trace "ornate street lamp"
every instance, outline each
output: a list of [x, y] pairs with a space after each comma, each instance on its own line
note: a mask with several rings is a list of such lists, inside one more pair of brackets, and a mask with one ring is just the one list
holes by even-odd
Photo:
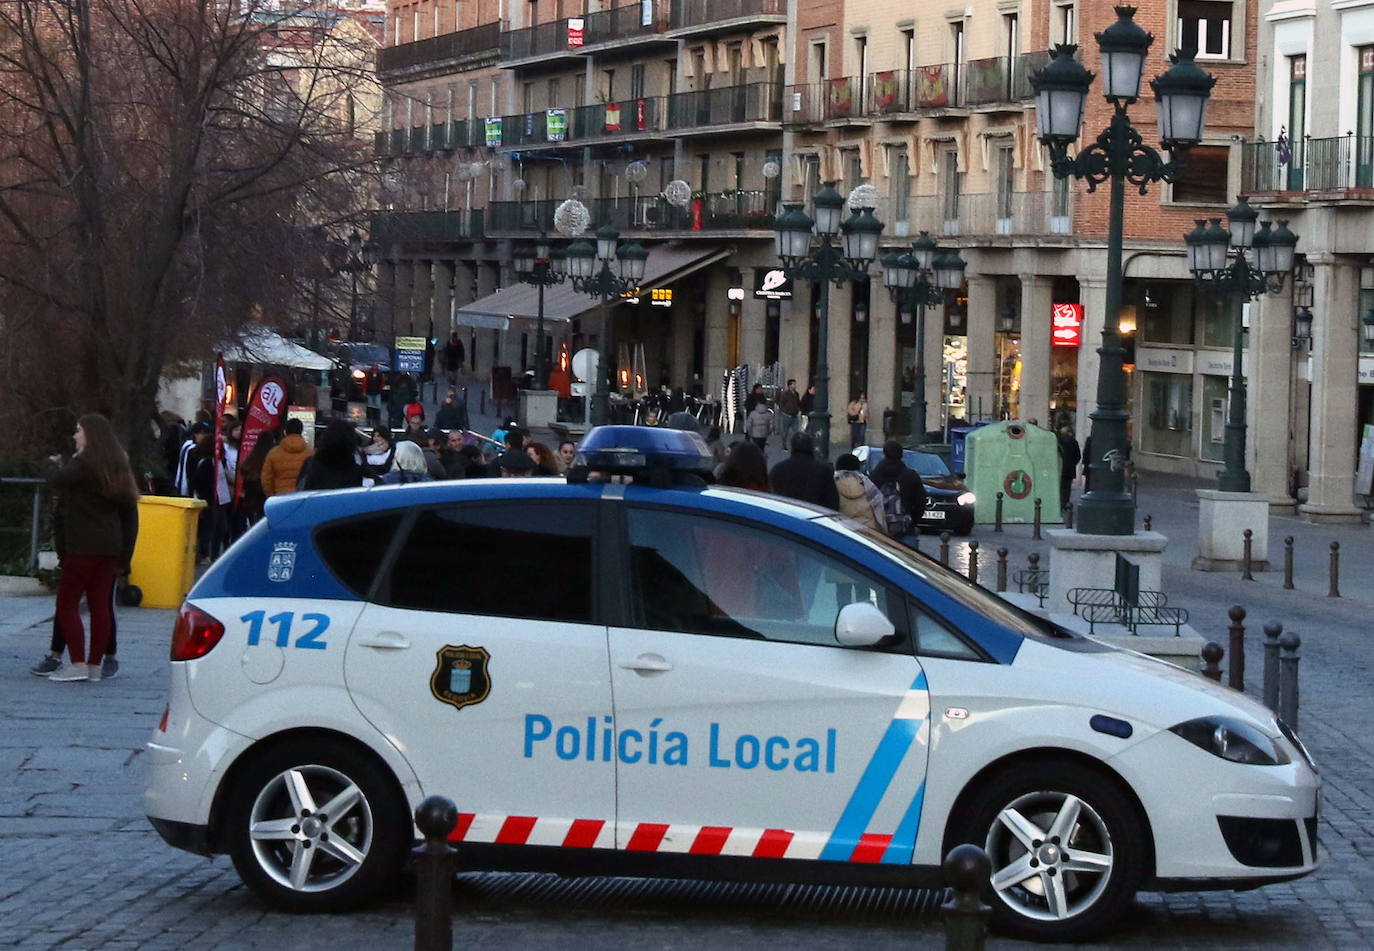
[[916, 352], [912, 399], [908, 427], [913, 437], [924, 440], [927, 429], [925, 386], [925, 329], [926, 307], [943, 305], [945, 290], [962, 287], [965, 263], [956, 250], [941, 250], [927, 231], [921, 231], [909, 252], [888, 254], [883, 259], [883, 281], [900, 313], [916, 312]]
[[335, 271], [350, 274], [350, 297], [349, 340], [357, 339], [358, 286], [358, 277], [360, 273], [371, 270], [378, 257], [377, 247], [373, 242], [365, 241], [360, 233], [355, 229], [350, 234], [345, 247], [334, 263]]
[[537, 312], [535, 374], [535, 389], [547, 390], [548, 368], [544, 329], [545, 317], [545, 288], [563, 283], [567, 277], [555, 261], [551, 251], [547, 234], [541, 231], [534, 248], [522, 247], [517, 249], [512, 256], [518, 281], [537, 287]]
[[[819, 285], [820, 297], [817, 360], [812, 381], [816, 387], [814, 407], [807, 421], [821, 459], [828, 460], [830, 428], [828, 348], [829, 284], [839, 286], [848, 281], [857, 282], [866, 278], [868, 269], [876, 257], [883, 225], [873, 214], [871, 207], [855, 207], [849, 219], [842, 222], [845, 201], [832, 182], [826, 182], [812, 200], [814, 219], [803, 211], [801, 204], [784, 204], [784, 212], [775, 223], [777, 252], [784, 271], [793, 279]], [[832, 241], [842, 233], [841, 246], [837, 247]]]
[[1228, 304], [1234, 325], [1233, 354], [1228, 418], [1225, 424], [1224, 467], [1218, 478], [1218, 489], [1231, 492], [1250, 492], [1251, 477], [1245, 467], [1247, 390], [1242, 368], [1245, 329], [1241, 323], [1244, 303], [1268, 293], [1278, 293], [1292, 269], [1297, 236], [1287, 229], [1285, 221], [1279, 221], [1275, 230], [1269, 221], [1258, 222], [1258, 212], [1242, 197], [1227, 212], [1228, 229], [1221, 228], [1219, 219], [1197, 220], [1194, 229], [1185, 235], [1188, 263], [1197, 286]]
[[[1139, 98], [1145, 59], [1154, 38], [1134, 22], [1134, 7], [1116, 6], [1118, 21], [1097, 35], [1104, 69], [1103, 94], [1113, 107], [1112, 119], [1092, 143], [1070, 158], [1067, 147], [1079, 137], [1085, 102], [1094, 75], [1074, 60], [1075, 45], [1057, 45], [1050, 63], [1029, 78], [1036, 96], [1038, 138], [1048, 147], [1056, 178], [1083, 178], [1092, 192], [1102, 183], [1110, 183], [1110, 197], [1105, 304], [1096, 407], [1090, 415], [1092, 458], [1087, 461], [1088, 489], [1080, 501], [1077, 531], [1085, 534], [1132, 535], [1136, 507], [1125, 487], [1124, 466], [1128, 452], [1124, 358], [1117, 318], [1121, 305], [1125, 186], [1127, 182], [1144, 194], [1149, 183], [1174, 180], [1182, 161], [1166, 162], [1156, 150], [1144, 144], [1126, 109]], [[1184, 50], [1171, 57], [1172, 67], [1150, 83], [1156, 97], [1162, 147], [1181, 153], [1201, 140], [1207, 99], [1216, 80], [1195, 65], [1192, 52]]]

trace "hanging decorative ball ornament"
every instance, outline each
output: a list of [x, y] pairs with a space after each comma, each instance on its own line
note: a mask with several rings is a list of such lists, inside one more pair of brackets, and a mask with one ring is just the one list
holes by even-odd
[[571, 198], [561, 203], [554, 213], [554, 224], [559, 233], [569, 238], [584, 233], [591, 223], [591, 214], [587, 207], [579, 200], [575, 198]]
[[866, 208], [872, 209], [877, 207], [880, 194], [877, 188], [871, 184], [866, 183], [857, 186], [851, 191], [848, 197], [848, 203], [852, 209]]
[[626, 167], [625, 172], [625, 177], [628, 182], [635, 183], [639, 183], [644, 181], [648, 175], [649, 167], [648, 162], [641, 160], [629, 163]]
[[768, 160], [762, 167], [762, 174], [765, 179], [775, 179], [781, 174], [781, 167], [779, 162], [775, 160]]
[[469, 163], [461, 162], [456, 165], [454, 173], [455, 178], [461, 182], [468, 182], [473, 180], [475, 176], [473, 166]]
[[402, 188], [404, 181], [404, 175], [399, 169], [393, 168], [386, 171], [382, 178], [382, 183], [385, 189], [393, 192], [398, 191]]
[[514, 179], [511, 184], [514, 191], [521, 192], [526, 188], [527, 182], [522, 178]]
[[691, 189], [687, 181], [676, 179], [669, 182], [663, 189], [663, 196], [669, 203], [678, 207], [687, 207], [691, 197]]

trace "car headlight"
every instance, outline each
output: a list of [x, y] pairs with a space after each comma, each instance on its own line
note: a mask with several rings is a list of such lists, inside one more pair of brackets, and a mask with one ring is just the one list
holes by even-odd
[[1170, 728], [1170, 732], [1223, 759], [1242, 764], [1272, 766], [1288, 764], [1291, 758], [1272, 739], [1245, 722], [1223, 716], [1210, 716], [1187, 721]]
[[956, 499], [956, 503], [961, 506], [972, 506], [975, 504], [976, 498], [975, 494], [970, 492], [963, 492], [958, 495]]
[[364, 379], [366, 375], [364, 371], [359, 369], [355, 369], [352, 373], [353, 378], [360, 380]]

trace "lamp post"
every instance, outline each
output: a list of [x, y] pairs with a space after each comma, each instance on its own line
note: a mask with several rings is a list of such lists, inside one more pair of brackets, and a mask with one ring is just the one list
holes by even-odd
[[1150, 182], [1173, 181], [1185, 151], [1202, 140], [1206, 104], [1216, 80], [1193, 63], [1194, 51], [1182, 50], [1172, 56], [1170, 69], [1150, 82], [1158, 104], [1158, 120], [1162, 148], [1179, 153], [1179, 162], [1166, 162], [1158, 151], [1146, 145], [1128, 117], [1127, 107], [1139, 98], [1145, 58], [1154, 37], [1133, 21], [1134, 7], [1116, 6], [1118, 20], [1096, 36], [1102, 55], [1104, 96], [1113, 106], [1112, 119], [1093, 142], [1070, 158], [1068, 148], [1080, 135], [1086, 97], [1094, 76], [1073, 58], [1076, 45], [1056, 45], [1051, 62], [1029, 78], [1036, 94], [1037, 135], [1050, 152], [1053, 173], [1058, 179], [1083, 178], [1092, 192], [1101, 183], [1110, 182], [1110, 197], [1105, 304], [1096, 407], [1090, 415], [1092, 459], [1087, 460], [1088, 489], [1080, 501], [1077, 531], [1082, 534], [1132, 535], [1135, 501], [1125, 489], [1124, 465], [1128, 454], [1124, 354], [1117, 325], [1121, 302], [1125, 187], [1128, 182], [1144, 195]]
[[[813, 198], [814, 219], [804, 212], [800, 203], [784, 204], [784, 212], [776, 222], [776, 249], [784, 271], [790, 278], [820, 284], [820, 299], [816, 365], [813, 382], [816, 388], [813, 410], [807, 422], [821, 459], [828, 459], [830, 430], [828, 349], [829, 285], [865, 279], [868, 268], [877, 256], [878, 242], [883, 226], [874, 215], [871, 206], [853, 206], [850, 218], [842, 222], [844, 200], [831, 180]], [[831, 242], [842, 233], [841, 246], [837, 247]], [[819, 240], [813, 245], [813, 233]]]
[[349, 340], [355, 340], [357, 336], [358, 292], [358, 275], [362, 272], [370, 270], [376, 262], [377, 256], [376, 245], [371, 242], [365, 242], [361, 234], [355, 228], [349, 236], [346, 248], [340, 247], [333, 263], [336, 271], [350, 274]]
[[535, 389], [547, 390], [548, 368], [545, 346], [544, 322], [545, 312], [545, 288], [563, 283], [567, 275], [554, 260], [554, 255], [551, 251], [547, 234], [542, 230], [533, 249], [523, 248], [516, 251], [513, 258], [518, 281], [537, 287], [537, 312], [535, 374]]
[[1188, 265], [1197, 286], [1226, 303], [1234, 320], [1233, 353], [1228, 417], [1225, 424], [1224, 467], [1218, 478], [1219, 491], [1249, 493], [1252, 481], [1245, 467], [1247, 386], [1242, 372], [1245, 327], [1242, 318], [1243, 304], [1266, 293], [1278, 293], [1292, 269], [1297, 238], [1281, 219], [1275, 229], [1270, 221], [1257, 222], [1258, 214], [1243, 197], [1227, 213], [1228, 230], [1220, 227], [1220, 219], [1196, 220], [1196, 227], [1184, 237], [1187, 247]]
[[944, 290], [961, 288], [966, 264], [957, 251], [940, 249], [936, 241], [925, 231], [921, 231], [908, 252], [887, 254], [882, 260], [883, 281], [900, 313], [916, 313], [916, 354], [913, 384], [914, 389], [909, 418], [909, 432], [921, 442], [925, 437], [927, 420], [925, 362], [925, 322], [927, 306], [938, 306], [944, 302]]
[[[601, 299], [602, 347], [602, 363], [598, 369], [592, 400], [591, 421], [594, 426], [610, 422], [610, 391], [607, 387], [606, 369], [609, 362], [612, 374], [618, 376], [609, 301], [639, 289], [644, 277], [648, 251], [635, 241], [619, 244], [619, 231], [606, 224], [595, 233], [596, 245], [584, 239], [575, 240], [566, 250], [564, 258], [567, 275], [576, 291]], [[619, 387], [618, 377], [613, 385]]]

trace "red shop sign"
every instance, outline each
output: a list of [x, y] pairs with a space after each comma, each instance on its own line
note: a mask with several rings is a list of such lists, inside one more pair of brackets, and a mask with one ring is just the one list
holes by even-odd
[[1053, 303], [1052, 308], [1052, 345], [1059, 347], [1079, 347], [1081, 343], [1081, 335], [1083, 308], [1080, 303]]

